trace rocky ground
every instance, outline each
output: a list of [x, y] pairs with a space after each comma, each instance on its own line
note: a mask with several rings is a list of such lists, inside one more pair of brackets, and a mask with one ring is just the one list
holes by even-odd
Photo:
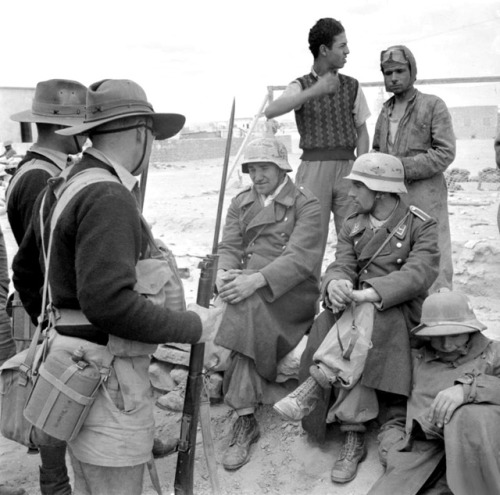
[[[369, 455], [360, 467], [358, 477], [346, 486], [333, 486], [330, 480], [330, 469], [339, 450], [341, 437], [335, 427], [324, 445], [311, 443], [298, 424], [282, 421], [272, 410], [271, 406], [265, 406], [257, 413], [262, 433], [260, 441], [253, 447], [251, 462], [236, 472], [225, 472], [220, 463], [221, 455], [228, 442], [228, 437], [233, 420], [230, 410], [223, 404], [211, 405], [212, 427], [221, 493], [226, 495], [239, 493], [245, 495], [268, 494], [304, 494], [321, 495], [334, 492], [345, 495], [364, 494], [381, 473], [376, 451], [376, 432], [369, 433]], [[211, 252], [221, 170], [222, 160], [155, 164], [150, 173], [145, 210], [146, 217], [153, 225], [153, 233], [171, 247], [187, 277], [184, 281], [188, 303], [195, 300], [199, 273], [197, 265], [201, 258]], [[449, 198], [455, 269], [455, 283], [457, 289], [469, 294], [478, 317], [488, 325], [491, 336], [500, 335], [500, 302], [497, 295], [500, 284], [500, 265], [499, 236], [496, 219], [499, 196], [496, 184], [486, 183], [479, 191], [477, 182], [460, 183], [460, 190], [450, 193]], [[38, 481], [38, 456], [27, 455], [25, 448], [0, 437], [0, 481], [11, 486], [23, 486], [30, 495], [39, 494]], [[493, 166], [492, 142], [459, 142], [459, 158], [453, 166], [470, 169], [473, 177], [480, 169]], [[194, 492], [198, 494], [212, 493], [200, 433], [196, 449]], [[181, 414], [156, 408], [158, 435], [164, 438], [179, 436]], [[176, 462], [176, 455], [156, 461], [164, 494], [172, 493]], [[235, 171], [229, 179], [225, 204], [248, 182]], [[15, 252], [15, 245], [5, 214], [0, 219], [0, 224], [7, 240], [10, 260]], [[325, 265], [334, 259], [335, 239], [331, 237], [325, 259]], [[147, 474], [143, 492], [148, 495], [155, 493]], [[291, 161], [295, 169], [298, 163], [298, 155], [291, 155]]]

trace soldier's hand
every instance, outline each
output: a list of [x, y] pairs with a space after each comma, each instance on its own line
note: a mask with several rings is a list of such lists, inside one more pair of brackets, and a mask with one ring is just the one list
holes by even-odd
[[187, 310], [192, 311], [198, 314], [202, 323], [202, 334], [198, 342], [199, 343], [204, 343], [213, 340], [219, 328], [221, 322], [224, 309], [222, 306], [207, 308], [198, 305], [194, 303], [187, 305]]
[[338, 89], [340, 82], [338, 74], [330, 72], [328, 72], [322, 76], [320, 76], [318, 80], [314, 86], [317, 97], [318, 96], [335, 93]]
[[455, 410], [464, 403], [465, 400], [463, 386], [461, 385], [455, 385], [438, 393], [430, 407], [429, 412], [427, 417], [428, 421], [435, 424], [441, 428], [449, 422]]
[[231, 281], [224, 285], [218, 293], [222, 300], [230, 304], [236, 304], [249, 297], [257, 291], [261, 287], [265, 286], [267, 283], [265, 279], [261, 273], [257, 272], [252, 274], [240, 274]]
[[327, 287], [327, 293], [331, 308], [334, 313], [341, 311], [352, 301], [353, 287], [353, 283], [349, 280], [331, 280]]

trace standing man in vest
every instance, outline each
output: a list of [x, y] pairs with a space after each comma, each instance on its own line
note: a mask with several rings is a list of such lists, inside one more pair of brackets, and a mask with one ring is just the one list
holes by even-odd
[[[79, 82], [62, 79], [54, 79], [37, 83], [31, 109], [12, 115], [11, 119], [18, 122], [36, 123], [38, 138], [21, 161], [9, 184], [6, 194], [6, 200], [8, 219], [16, 241], [20, 245], [31, 221], [35, 201], [39, 194], [45, 187], [49, 178], [58, 175], [67, 166], [69, 155], [79, 153], [86, 138], [82, 137], [72, 137], [57, 135], [55, 131], [83, 122], [85, 115], [85, 105], [87, 88]], [[72, 493], [65, 460], [66, 452], [66, 442], [55, 442], [50, 445], [39, 445], [41, 462], [40, 471], [40, 487], [42, 495], [68, 495]], [[17, 341], [19, 351], [30, 341]], [[40, 312], [40, 304], [36, 309]]]
[[357, 80], [339, 73], [339, 69], [344, 67], [349, 52], [345, 30], [340, 22], [332, 18], [322, 18], [309, 31], [309, 48], [314, 58], [314, 62], [310, 73], [296, 79], [290, 83], [282, 95], [268, 106], [265, 111], [266, 118], [270, 119], [294, 110], [302, 150], [301, 163], [296, 175], [295, 182], [306, 187], [319, 199], [322, 213], [323, 255], [329, 232], [330, 213], [333, 212], [336, 232], [339, 234], [344, 218], [350, 213], [351, 203], [348, 193], [350, 185], [344, 178], [350, 173], [354, 158], [369, 151], [369, 139], [366, 123], [370, 113], [365, 97]]
[[[51, 332], [51, 345], [47, 359], [51, 359], [51, 353], [72, 352], [82, 346], [86, 360], [101, 369], [108, 368], [110, 375], [99, 391], [81, 430], [68, 444], [75, 476], [75, 494], [103, 494], [140, 495], [145, 465], [151, 459], [154, 433], [153, 403], [148, 371], [150, 358], [157, 344], [168, 342], [197, 343], [212, 339], [217, 311], [192, 305], [192, 311], [175, 311], [156, 304], [136, 290], [138, 278], [136, 268], [138, 261], [150, 257], [150, 241], [139, 209], [140, 195], [137, 178], [148, 165], [154, 139], [167, 139], [180, 131], [186, 119], [182, 115], [155, 113], [142, 88], [130, 80], [103, 80], [90, 86], [87, 93], [87, 110], [85, 123], [56, 132], [64, 136], [90, 136], [93, 146], [85, 150], [81, 161], [75, 164], [68, 176], [68, 181], [105, 174], [105, 180], [91, 183], [75, 193], [60, 214], [52, 234], [49, 279], [52, 306], [58, 318]], [[41, 246], [41, 233], [37, 231], [38, 223], [33, 221], [13, 262], [14, 282], [23, 299], [40, 296], [32, 291], [33, 244]], [[49, 195], [45, 212], [53, 211], [54, 195]], [[50, 218], [46, 216], [44, 241], [47, 247]]]
[[443, 174], [455, 158], [456, 145], [451, 116], [445, 103], [437, 96], [420, 93], [414, 86], [417, 75], [416, 61], [411, 51], [406, 46], [396, 45], [381, 52], [381, 70], [384, 76], [386, 91], [394, 94], [383, 106], [376, 125], [373, 142], [373, 149], [396, 156], [402, 161], [405, 173], [405, 183], [409, 194], [404, 197], [405, 201], [422, 209], [437, 221], [441, 257], [438, 277], [431, 288], [431, 293], [443, 288], [452, 289], [453, 269], [451, 239], [448, 212], [446, 181]]

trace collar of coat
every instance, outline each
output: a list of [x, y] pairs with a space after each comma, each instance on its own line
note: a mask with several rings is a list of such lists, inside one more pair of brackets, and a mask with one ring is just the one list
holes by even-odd
[[265, 207], [262, 205], [258, 194], [253, 187], [241, 193], [240, 204], [240, 208], [245, 211], [244, 215], [248, 217], [248, 222], [247, 229], [253, 228], [262, 225], [285, 220], [287, 209], [294, 205], [298, 191], [292, 180], [288, 180], [283, 188], [270, 205]]
[[[474, 360], [482, 354], [492, 342], [491, 340], [486, 337], [479, 331], [472, 334], [471, 338], [468, 344], [469, 346], [467, 355], [462, 356], [454, 361], [453, 365], [457, 367], [467, 362]], [[424, 361], [427, 362], [439, 360], [438, 356], [432, 347], [426, 346], [424, 350]]]
[[[408, 206], [401, 199], [396, 209], [388, 220], [379, 230], [385, 229], [389, 234], [395, 228], [408, 211]], [[354, 223], [351, 229], [350, 237], [353, 237], [363, 232], [370, 227], [369, 214], [358, 214], [353, 217]], [[395, 235], [396, 238], [403, 239], [406, 235], [407, 231], [408, 221], [405, 221], [398, 229]]]

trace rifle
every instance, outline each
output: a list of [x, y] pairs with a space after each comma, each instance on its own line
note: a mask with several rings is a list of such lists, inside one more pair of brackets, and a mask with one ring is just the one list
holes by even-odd
[[[181, 426], [174, 489], [175, 495], [192, 495], [197, 427], [198, 423], [202, 388], [203, 384], [203, 369], [205, 345], [201, 344], [194, 344], [191, 348], [188, 377], [187, 381]], [[218, 262], [218, 257], [217, 253], [227, 173], [230, 154], [235, 112], [235, 102], [233, 98], [232, 107], [228, 130], [217, 214], [212, 250], [212, 254], [206, 256], [200, 264], [201, 270], [197, 295], [197, 304], [208, 308], [213, 294]], [[218, 492], [218, 484], [211, 477], [213, 491]]]

